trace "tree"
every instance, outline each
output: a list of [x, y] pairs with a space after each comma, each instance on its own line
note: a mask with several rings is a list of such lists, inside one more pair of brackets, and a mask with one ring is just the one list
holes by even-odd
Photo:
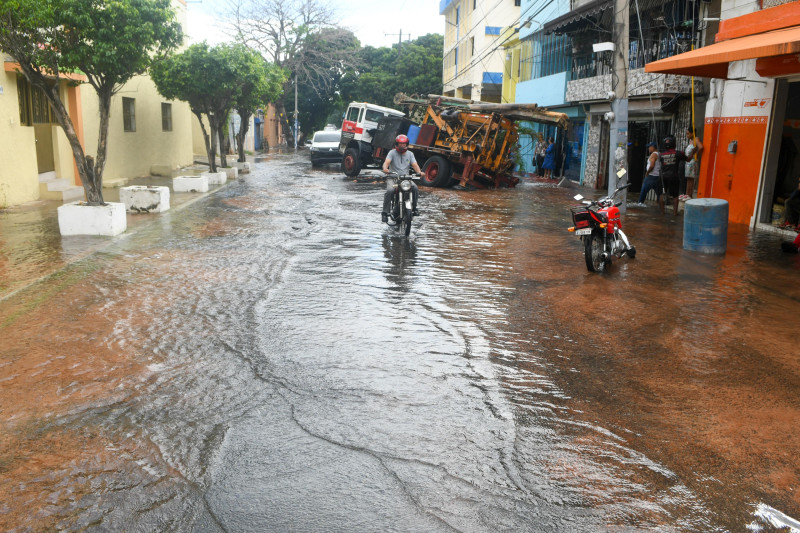
[[[290, 74], [284, 85], [284, 94], [293, 94], [292, 82], [312, 88], [318, 97], [325, 98], [333, 86], [336, 74], [355, 64], [358, 42], [351, 32], [335, 27], [334, 10], [322, 0], [231, 0], [233, 26], [239, 41], [259, 51], [270, 59], [272, 63], [285, 69]], [[278, 101], [276, 106], [285, 131], [290, 131], [285, 103]]]
[[277, 101], [282, 92], [287, 76], [283, 69], [265, 61], [261, 55], [252, 50], [243, 47], [241, 79], [242, 84], [238, 95], [234, 103], [234, 107], [240, 117], [240, 128], [236, 135], [239, 155], [238, 161], [245, 162], [244, 142], [249, 126], [249, 120], [255, 109]]
[[[191, 110], [199, 120], [205, 143], [210, 168], [213, 173], [217, 171], [216, 161], [217, 143], [223, 135], [223, 127], [232, 108], [240, 94], [248, 69], [247, 49], [243, 46], [227, 44], [211, 47], [205, 41], [191, 46], [181, 53], [170, 56], [152, 67], [151, 75], [158, 90], [165, 98], [182, 100], [188, 102]], [[221, 164], [226, 167], [225, 154], [221, 152]], [[206, 129], [203, 118], [207, 119], [210, 131]]]
[[361, 50], [359, 60], [360, 68], [349, 83], [351, 100], [367, 101], [392, 108], [394, 95], [400, 91], [407, 94], [422, 93], [437, 93], [441, 91], [442, 79], [443, 36], [437, 34], [428, 34], [408, 43], [404, 43], [398, 48], [396, 44], [390, 49], [384, 47], [380, 48], [366, 47]]
[[[107, 152], [107, 138], [111, 98], [134, 76], [144, 73], [152, 62], [181, 43], [182, 35], [169, 0], [0, 0], [0, 48], [19, 64], [19, 69], [31, 85], [42, 90], [69, 142], [89, 205], [103, 205], [102, 178]], [[82, 73], [98, 95], [100, 120], [96, 160], [86, 154], [60, 94], [60, 83], [71, 73]]]

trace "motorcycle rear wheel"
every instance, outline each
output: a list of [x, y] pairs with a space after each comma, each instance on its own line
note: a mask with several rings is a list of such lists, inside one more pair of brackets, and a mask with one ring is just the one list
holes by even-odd
[[604, 250], [604, 241], [602, 233], [598, 230], [591, 233], [590, 235], [584, 236], [585, 256], [585, 260], [587, 268], [590, 272], [603, 272], [605, 268], [605, 262], [602, 257]]

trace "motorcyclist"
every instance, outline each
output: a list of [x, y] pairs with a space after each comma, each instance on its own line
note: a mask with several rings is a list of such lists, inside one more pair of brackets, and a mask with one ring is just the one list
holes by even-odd
[[[393, 149], [389, 151], [384, 162], [382, 169], [384, 173], [395, 173], [398, 175], [405, 175], [411, 167], [417, 175], [421, 174], [420, 168], [414, 156], [413, 152], [408, 151], [409, 140], [407, 136], [401, 134], [396, 137]], [[384, 197], [383, 210], [381, 214], [382, 221], [386, 223], [388, 219], [392, 196], [395, 192], [394, 183], [387, 179], [387, 188]], [[415, 217], [419, 215], [417, 209], [418, 187], [412, 181], [412, 213]]]

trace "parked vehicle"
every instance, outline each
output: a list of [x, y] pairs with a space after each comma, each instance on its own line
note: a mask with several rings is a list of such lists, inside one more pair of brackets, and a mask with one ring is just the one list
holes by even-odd
[[622, 230], [621, 218], [619, 208], [621, 201], [615, 203], [614, 199], [619, 192], [628, 188], [630, 183], [617, 188], [611, 196], [607, 196], [595, 201], [583, 200], [583, 196], [579, 194], [574, 197], [576, 201], [582, 201], [582, 205], [571, 208], [574, 226], [567, 229], [581, 238], [584, 244], [584, 252], [587, 269], [592, 272], [602, 272], [611, 262], [613, 256], [620, 257], [626, 255], [632, 259], [636, 256], [636, 250]]
[[567, 115], [542, 109], [535, 104], [491, 104], [437, 95], [425, 95], [413, 98], [398, 93], [394, 103], [409, 107], [409, 119], [401, 112], [387, 108], [378, 108], [386, 114], [383, 118], [369, 111], [371, 104], [350, 104], [342, 131], [342, 139], [339, 149], [343, 155], [342, 170], [347, 176], [356, 176], [364, 167], [380, 167], [398, 134], [408, 135], [411, 140], [409, 147], [423, 170], [421, 184], [434, 187], [446, 187], [456, 184], [478, 188], [514, 187], [519, 180], [513, 175], [514, 163], [512, 152], [518, 141], [517, 121], [537, 122], [555, 126], [565, 130], [567, 126]]
[[394, 180], [394, 192], [392, 199], [389, 215], [389, 225], [394, 227], [406, 236], [409, 236], [414, 216], [412, 210], [412, 178], [414, 174], [412, 170], [406, 175], [400, 176], [395, 173], [389, 173], [386, 178]]
[[342, 171], [349, 176], [357, 176], [362, 168], [369, 165], [375, 166], [376, 162], [373, 157], [373, 137], [377, 131], [379, 121], [387, 117], [404, 118], [404, 112], [364, 102], [351, 102], [349, 106], [342, 124], [341, 135], [341, 141], [339, 145], [339, 151], [342, 157]]
[[341, 155], [338, 150], [341, 136], [341, 131], [318, 131], [314, 133], [310, 146], [310, 158], [312, 166], [317, 166], [327, 163], [339, 163], [341, 160]]

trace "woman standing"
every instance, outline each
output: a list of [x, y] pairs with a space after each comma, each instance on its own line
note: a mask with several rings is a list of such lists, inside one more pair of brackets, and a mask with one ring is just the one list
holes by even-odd
[[545, 172], [544, 178], [551, 179], [552, 175], [552, 172], [555, 168], [555, 148], [554, 141], [553, 137], [549, 137], [544, 160], [543, 165]]
[[687, 127], [687, 133], [688, 143], [685, 150], [685, 175], [686, 181], [685, 194], [679, 199], [686, 200], [691, 199], [693, 194], [695, 182], [698, 176], [699, 164], [698, 157], [703, 148], [702, 142], [694, 133], [692, 127]]

